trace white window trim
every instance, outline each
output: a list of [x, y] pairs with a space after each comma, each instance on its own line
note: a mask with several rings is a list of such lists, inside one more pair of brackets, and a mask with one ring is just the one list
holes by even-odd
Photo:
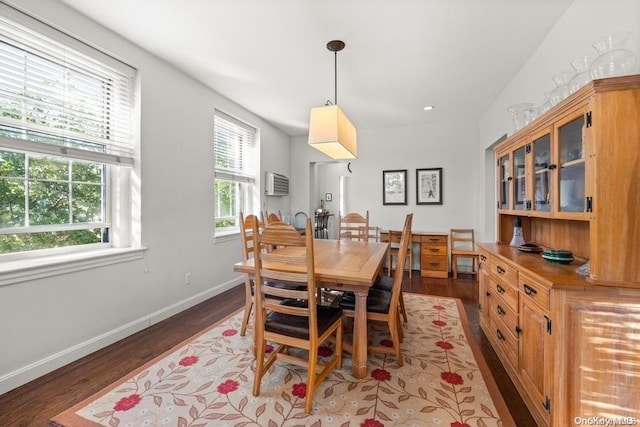
[[80, 251], [55, 255], [28, 258], [0, 263], [0, 286], [8, 285], [86, 270], [115, 264], [143, 259], [146, 253], [147, 248], [110, 248], [87, 251]]

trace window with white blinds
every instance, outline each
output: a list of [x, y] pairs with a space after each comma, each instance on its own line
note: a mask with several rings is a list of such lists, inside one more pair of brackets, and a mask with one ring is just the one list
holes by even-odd
[[239, 231], [239, 212], [253, 212], [253, 198], [256, 193], [256, 177], [258, 169], [257, 129], [250, 125], [220, 111], [216, 110], [214, 116], [214, 145], [215, 167], [214, 197], [215, 201], [215, 225], [216, 233], [221, 232], [225, 233]]
[[[56, 31], [41, 22], [31, 19], [28, 26], [23, 24], [26, 19], [24, 15], [5, 5], [0, 5], [0, 143], [3, 147], [26, 151], [122, 165], [133, 165], [133, 143], [131, 123], [132, 96], [132, 83], [135, 73], [134, 69], [88, 47], [77, 40]], [[89, 56], [87, 50], [94, 56]]]
[[136, 156], [132, 126], [136, 69], [52, 27], [5, 4], [0, 2], [0, 258], [8, 259], [119, 247], [130, 247], [132, 240], [132, 212], [129, 208], [132, 191], [131, 177]]

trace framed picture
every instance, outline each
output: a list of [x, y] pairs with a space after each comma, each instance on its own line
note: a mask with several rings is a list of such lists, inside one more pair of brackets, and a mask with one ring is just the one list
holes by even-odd
[[332, 193], [325, 193], [325, 201], [330, 202], [332, 201]]
[[407, 169], [403, 170], [387, 170], [383, 171], [383, 205], [407, 205]]
[[431, 168], [429, 169], [417, 169], [416, 172], [416, 203], [419, 205], [443, 205], [443, 183], [442, 168]]

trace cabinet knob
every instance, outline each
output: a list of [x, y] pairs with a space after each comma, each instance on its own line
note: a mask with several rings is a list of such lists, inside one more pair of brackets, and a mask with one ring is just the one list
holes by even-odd
[[503, 341], [505, 340], [505, 337], [504, 336], [498, 328], [496, 331], [496, 334], [498, 338], [499, 339]]
[[537, 291], [533, 288], [530, 286], [526, 284], [523, 284], [524, 290], [527, 295], [531, 296], [535, 296], [537, 293]]
[[497, 284], [496, 285], [496, 290], [501, 294], [502, 294], [506, 291], [505, 290], [501, 285]]

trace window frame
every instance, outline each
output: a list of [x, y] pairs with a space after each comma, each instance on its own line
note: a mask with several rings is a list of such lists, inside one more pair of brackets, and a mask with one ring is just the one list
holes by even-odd
[[[213, 135], [214, 153], [214, 197], [213, 216], [214, 238], [237, 235], [240, 233], [239, 220], [239, 212], [252, 212], [255, 206], [260, 206], [259, 194], [260, 176], [260, 146], [259, 139], [260, 133], [258, 128], [223, 111], [214, 109], [214, 131]], [[217, 143], [217, 120], [223, 120], [226, 131], [237, 131], [234, 137], [242, 137], [241, 132], [248, 136], [248, 141], [240, 142], [241, 147], [236, 147], [236, 151], [240, 157], [247, 153], [251, 156], [241, 167], [226, 167], [218, 165], [217, 159], [220, 154]], [[246, 186], [244, 190], [237, 190], [235, 206], [236, 210], [234, 217], [236, 225], [227, 227], [215, 226], [219, 219], [218, 212], [220, 211], [218, 194], [216, 192], [216, 184], [220, 181], [225, 181], [237, 184], [239, 187]], [[243, 163], [241, 159], [235, 158], [236, 162]]]
[[[44, 230], [55, 231], [66, 229], [109, 227], [109, 242], [14, 252], [0, 255], [0, 285], [17, 282], [142, 258], [144, 250], [141, 245], [138, 227], [132, 226], [140, 220], [139, 207], [129, 199], [134, 195], [134, 178], [139, 172], [139, 138], [135, 137], [134, 125], [139, 106], [136, 94], [139, 90], [137, 70], [129, 65], [75, 38], [4, 3], [0, 3], [0, 16], [6, 28], [16, 27], [15, 35], [9, 28], [0, 38], [10, 47], [14, 37], [20, 41], [21, 31], [49, 41], [65, 50], [123, 75], [128, 79], [124, 100], [127, 104], [124, 121], [129, 133], [124, 134], [124, 138], [112, 139], [107, 152], [90, 151], [63, 142], [59, 145], [43, 142], [37, 139], [21, 139], [10, 135], [11, 128], [24, 129], [25, 134], [32, 132], [42, 132], [55, 138], [71, 138], [94, 143], [100, 140], [90, 136], [66, 136], [58, 130], [46, 132], [46, 128], [32, 127], [26, 124], [16, 128], [16, 121], [8, 117], [0, 122], [10, 132], [0, 137], [0, 150], [24, 153], [29, 156], [51, 157], [64, 160], [74, 160], [90, 162], [103, 165], [102, 190], [102, 205], [103, 215], [101, 223], [71, 223], [24, 227], [19, 227], [20, 231], [31, 232]], [[17, 228], [4, 229], [5, 235]], [[65, 62], [59, 65], [65, 70]]]

